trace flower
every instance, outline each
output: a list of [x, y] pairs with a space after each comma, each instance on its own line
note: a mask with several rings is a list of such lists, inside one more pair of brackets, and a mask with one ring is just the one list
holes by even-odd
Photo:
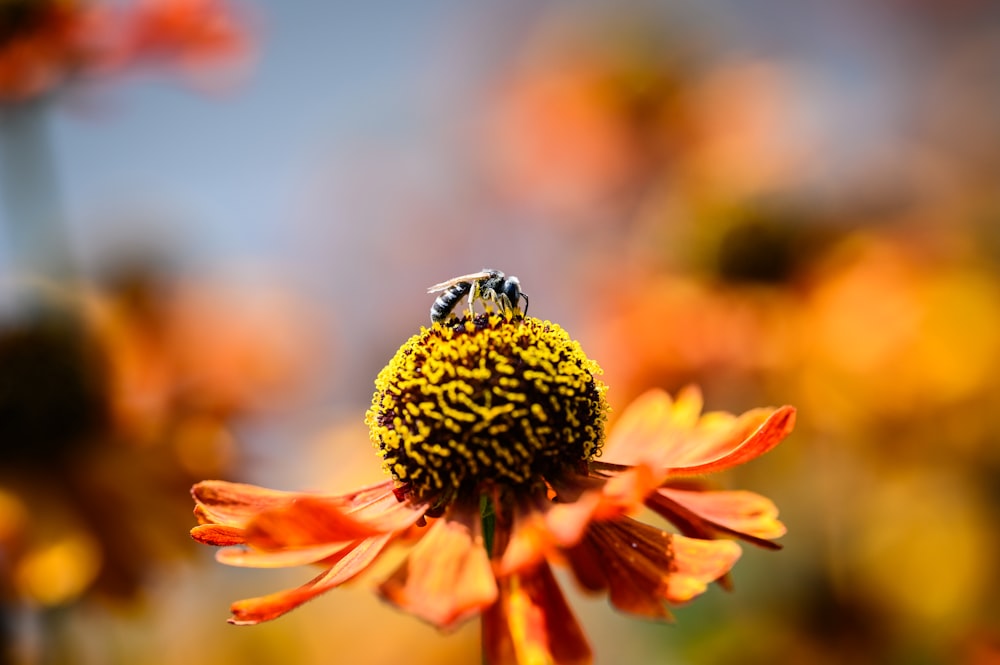
[[89, 3], [77, 0], [5, 0], [0, 7], [0, 102], [22, 101], [46, 92], [74, 74], [92, 68], [99, 58], [108, 27], [107, 13], [94, 8]]
[[131, 3], [92, 2], [87, 0], [5, 0], [0, 6], [0, 103], [23, 102], [58, 90], [75, 79], [83, 77], [102, 77], [141, 65], [168, 65], [199, 79], [207, 78], [218, 66], [244, 65], [253, 48], [249, 22], [239, 7], [222, 0], [143, 0]]
[[[318, 563], [323, 572], [301, 587], [233, 603], [231, 624], [254, 624], [275, 618], [368, 570], [392, 544], [411, 547], [404, 561], [378, 586], [382, 598], [444, 630], [477, 615], [482, 615], [485, 659], [491, 663], [589, 663], [591, 650], [552, 574], [552, 563], [566, 563], [584, 589], [607, 592], [614, 607], [642, 617], [669, 618], [667, 606], [687, 602], [716, 580], [722, 582], [742, 551], [729, 535], [772, 549], [784, 530], [773, 502], [754, 493], [735, 491], [701, 491], [689, 478], [745, 463], [777, 445], [793, 428], [794, 408], [757, 409], [738, 416], [702, 412], [700, 392], [688, 388], [674, 399], [659, 390], [645, 394], [626, 409], [611, 432], [606, 434], [606, 386], [597, 378], [602, 371], [558, 325], [533, 318], [470, 314], [450, 325], [435, 324], [408, 339], [378, 376], [367, 419], [373, 443], [391, 479], [343, 495], [289, 492], [215, 480], [193, 487], [198, 523], [191, 535], [201, 543], [223, 547], [216, 559], [229, 565], [266, 568]], [[632, 518], [645, 505], [674, 524], [680, 533], [672, 533]]]
[[[186, 527], [190, 513], [182, 492], [198, 479], [227, 472], [239, 461], [232, 427], [265, 409], [269, 386], [279, 383], [286, 394], [299, 375], [296, 352], [307, 346], [299, 335], [293, 343], [291, 331], [303, 318], [289, 302], [255, 288], [240, 296], [238, 289], [200, 282], [188, 285], [145, 268], [120, 272], [114, 285], [101, 288], [81, 282], [72, 286], [45, 279], [0, 280], [0, 613], [29, 607], [41, 612], [98, 597], [129, 601], [140, 599], [152, 574], [189, 552], [168, 535]], [[265, 309], [274, 322], [268, 324], [261, 313]]]
[[126, 62], [134, 60], [173, 66], [194, 76], [205, 74], [203, 70], [243, 64], [251, 52], [251, 39], [247, 18], [237, 6], [224, 0], [141, 0], [123, 20], [124, 28], [120, 57]]

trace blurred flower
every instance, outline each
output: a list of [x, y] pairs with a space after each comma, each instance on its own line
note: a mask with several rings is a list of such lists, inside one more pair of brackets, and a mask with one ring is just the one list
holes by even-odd
[[718, 196], [723, 195], [742, 199], [763, 193], [780, 191], [815, 176], [815, 171], [824, 164], [817, 156], [821, 154], [815, 110], [808, 107], [816, 92], [807, 88], [810, 72], [799, 72], [785, 62], [741, 59], [717, 65], [687, 91], [689, 127], [690, 134], [684, 154], [677, 164], [688, 187]]
[[[233, 284], [174, 281], [146, 270], [133, 268], [118, 272], [109, 288], [88, 301], [88, 308], [115, 350], [110, 361], [111, 407], [116, 426], [128, 434], [124, 438], [131, 445], [149, 445], [165, 439], [174, 441], [179, 458], [196, 474], [213, 473], [213, 463], [204, 455], [206, 440], [196, 446], [187, 436], [199, 440], [232, 418], [254, 412], [280, 401], [304, 377], [310, 356], [313, 360], [318, 350], [304, 331], [307, 316], [302, 307], [283, 290], [264, 284]], [[223, 449], [230, 447], [226, 434]]]
[[245, 16], [241, 15], [232, 4], [223, 0], [139, 0], [132, 12], [125, 17], [125, 27], [121, 55], [126, 61], [139, 60], [156, 64], [174, 65], [189, 75], [201, 77], [207, 69], [223, 66], [233, 66], [242, 63], [249, 53], [251, 44]]
[[94, 66], [103, 54], [109, 27], [110, 13], [97, 8], [85, 0], [5, 0], [0, 5], [0, 102], [17, 101], [37, 96], [63, 83], [67, 79]]
[[246, 19], [224, 0], [142, 0], [126, 4], [83, 0], [5, 0], [0, 5], [0, 102], [24, 101], [52, 91], [80, 76], [104, 76], [143, 64], [174, 64], [188, 74], [202, 76], [209, 67], [241, 62], [249, 52], [250, 42]]
[[[770, 500], [749, 492], [707, 492], [687, 478], [740, 465], [770, 450], [788, 434], [795, 420], [792, 407], [753, 410], [738, 417], [722, 413], [701, 414], [700, 393], [689, 388], [675, 400], [657, 390], [642, 397], [626, 410], [605, 444], [606, 403], [599, 368], [559, 326], [533, 318], [512, 319], [486, 314], [423, 330], [409, 339], [376, 378], [376, 392], [366, 417], [372, 440], [392, 479], [342, 495], [284, 492], [220, 481], [204, 481], [193, 488], [199, 525], [191, 533], [202, 544], [239, 547], [221, 550], [216, 557], [225, 564], [253, 567], [279, 567], [315, 563], [325, 570], [302, 587], [233, 603], [231, 623], [253, 624], [275, 618], [370, 569], [392, 542], [412, 544], [406, 559], [378, 587], [384, 599], [444, 630], [482, 614], [485, 658], [490, 663], [590, 662], [590, 649], [553, 576], [550, 562], [566, 562], [584, 589], [607, 592], [614, 607], [640, 617], [670, 618], [666, 605], [683, 603], [703, 592], [709, 582], [724, 579], [742, 552], [736, 543], [717, 537], [737, 537], [768, 548], [785, 531]], [[645, 506], [676, 525], [681, 534], [669, 533], [630, 517]]]
[[[912, 232], [905, 238], [873, 233], [857, 234], [838, 246], [817, 266], [806, 301], [798, 310], [802, 360], [794, 365], [802, 400], [826, 407], [814, 415], [822, 418], [824, 429], [867, 429], [880, 424], [905, 424], [922, 435], [930, 423], [940, 424], [942, 415], [970, 403], [983, 406], [981, 420], [990, 410], [1000, 358], [1000, 282], [994, 269], [964, 248], [948, 247], [955, 239], [953, 230], [921, 241]], [[956, 422], [963, 432], [975, 427], [975, 422], [962, 417], [963, 423]], [[927, 441], [928, 446], [937, 447], [936, 441]]]
[[[287, 390], [297, 375], [290, 337], [300, 319], [289, 307], [267, 327], [236, 301], [218, 300], [221, 289], [200, 287], [196, 297], [144, 273], [104, 290], [46, 284], [11, 287], [0, 311], [0, 559], [0, 603], [45, 608], [65, 605], [92, 593], [119, 598], [140, 598], [149, 571], [189, 551], [169, 535], [188, 521], [186, 503], [178, 501], [196, 478], [231, 470], [236, 459], [231, 424], [261, 407], [271, 381]], [[213, 328], [211, 334], [194, 335], [190, 316]]]
[[686, 72], [679, 66], [680, 56], [669, 51], [677, 42], [649, 29], [649, 23], [617, 20], [600, 20], [600, 30], [590, 35], [583, 25], [567, 26], [559, 22], [538, 34], [516, 65], [497, 86], [485, 109], [483, 157], [487, 175], [502, 196], [542, 210], [546, 220], [576, 224], [612, 207], [632, 204], [635, 195], [663, 159], [670, 155], [685, 130], [684, 103]]
[[[797, 523], [789, 581], [784, 588], [759, 590], [769, 608], [751, 619], [736, 612], [738, 627], [723, 639], [708, 630], [701, 639], [719, 656], [691, 658], [698, 662], [767, 662], [798, 652], [795, 662], [884, 662], [926, 653], [928, 662], [951, 662], [970, 622], [989, 614], [997, 578], [987, 565], [997, 557], [995, 530], [981, 528], [996, 520], [998, 370], [1000, 365], [1000, 277], [990, 246], [953, 219], [941, 221], [921, 210], [921, 224], [903, 223], [864, 228], [843, 210], [801, 215], [774, 215], [703, 218], [667, 231], [676, 242], [664, 250], [696, 270], [657, 271], [640, 265], [602, 285], [617, 306], [603, 309], [598, 295], [587, 333], [620, 397], [642, 393], [650, 385], [678, 386], [697, 381], [712, 398], [734, 403], [759, 398], [797, 404], [805, 415], [797, 426], [809, 432], [811, 443], [740, 472], [743, 478], [765, 473], [775, 491], [797, 499], [782, 501], [786, 520]], [[749, 651], [749, 635], [768, 635]], [[625, 349], [617, 341], [626, 335], [636, 342]], [[947, 567], [933, 553], [949, 551]]]

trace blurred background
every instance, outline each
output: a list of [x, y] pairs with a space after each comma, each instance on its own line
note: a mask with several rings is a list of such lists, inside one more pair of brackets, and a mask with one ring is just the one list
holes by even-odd
[[193, 0], [1, 0], [0, 22], [0, 663], [86, 663], [478, 663], [476, 622], [445, 636], [379, 603], [364, 583], [334, 592], [271, 624], [239, 629], [226, 625], [229, 601], [299, 584], [312, 575], [306, 570], [262, 572], [225, 568], [189, 539], [191, 483], [209, 477], [286, 489], [345, 490], [381, 476], [362, 421], [375, 375], [401, 342], [428, 322], [427, 285], [487, 266], [520, 276], [534, 316], [560, 322], [604, 368], [616, 411], [645, 389], [700, 384], [708, 408], [734, 411], [789, 402], [800, 409], [796, 433], [774, 452], [713, 482], [771, 496], [789, 529], [779, 554], [746, 548], [730, 594], [714, 587], [665, 626], [631, 620], [565, 585], [601, 663], [1000, 663], [1000, 213], [1000, 6], [987, 0], [546, 1], [378, 3]]

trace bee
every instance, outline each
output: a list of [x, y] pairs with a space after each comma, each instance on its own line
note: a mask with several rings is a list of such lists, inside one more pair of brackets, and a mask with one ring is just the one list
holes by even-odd
[[[450, 315], [461, 298], [468, 295], [470, 313], [476, 300], [491, 301], [496, 304], [505, 315], [526, 314], [528, 306], [528, 296], [521, 291], [519, 279], [514, 276], [506, 277], [503, 272], [491, 269], [485, 269], [479, 272], [460, 276], [432, 286], [428, 289], [428, 293], [443, 292], [436, 299], [431, 308], [430, 315], [432, 323], [442, 322]], [[522, 297], [526, 307], [521, 312], [519, 305]]]

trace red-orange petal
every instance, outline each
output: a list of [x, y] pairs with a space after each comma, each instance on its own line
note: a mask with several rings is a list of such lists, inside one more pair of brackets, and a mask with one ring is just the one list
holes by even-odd
[[247, 484], [215, 480], [201, 481], [193, 486], [191, 492], [196, 504], [195, 514], [202, 523], [214, 523], [241, 527], [262, 510], [285, 504], [296, 496], [295, 492], [278, 491]]
[[634, 520], [624, 518], [609, 522], [598, 522], [591, 525], [585, 538], [577, 545], [564, 551], [579, 584], [590, 591], [608, 591], [611, 603], [619, 610], [652, 619], [672, 619], [666, 605], [685, 602], [704, 591], [707, 584], [725, 575], [740, 556], [741, 550], [733, 541], [703, 541], [665, 532]]
[[584, 539], [569, 552], [568, 558], [578, 579], [585, 588], [597, 590], [607, 589], [611, 604], [621, 611], [651, 619], [671, 619], [670, 613], [665, 607], [663, 595], [666, 580], [671, 573], [673, 563], [672, 534], [628, 518], [612, 521], [595, 523], [590, 526]]
[[497, 585], [483, 541], [478, 512], [450, 516], [435, 522], [397, 570], [379, 586], [380, 594], [387, 600], [404, 610], [442, 629], [451, 628], [494, 603], [497, 596]]
[[586, 638], [568, 605], [548, 565], [544, 563], [536, 568], [499, 580], [499, 600], [485, 612], [483, 618], [483, 645], [485, 661], [492, 665], [526, 665], [538, 663], [550, 663], [554, 665], [585, 665], [592, 662], [592, 653]]
[[647, 505], [658, 513], [675, 524], [687, 536], [710, 538], [722, 534], [738, 537], [758, 545], [772, 549], [781, 548], [770, 540], [784, 535], [787, 528], [777, 519], [778, 509], [770, 499], [750, 491], [702, 491], [686, 490], [663, 487], [648, 498]]
[[645, 465], [653, 469], [670, 469], [673, 474], [689, 475], [713, 472], [741, 464], [766, 452], [779, 443], [793, 429], [795, 410], [788, 406], [777, 409], [754, 409], [738, 417], [720, 411], [699, 416], [702, 405], [700, 393], [693, 387], [681, 392], [675, 400], [661, 390], [649, 391], [632, 402], [612, 429], [602, 453], [601, 463], [629, 466]]
[[194, 486], [194, 492], [197, 503], [195, 513], [201, 523], [219, 523], [242, 531], [242, 542], [263, 550], [275, 550], [352, 542], [379, 534], [400, 532], [416, 523], [427, 509], [396, 500], [390, 481], [342, 495], [328, 495], [274, 491], [249, 485], [211, 481]]
[[265, 550], [308, 547], [325, 544], [347, 542], [374, 536], [383, 532], [370, 524], [355, 519], [348, 511], [348, 507], [341, 501], [335, 499], [300, 495], [288, 503], [261, 511], [248, 522], [245, 528], [247, 543]]
[[365, 570], [377, 558], [391, 538], [391, 534], [386, 534], [360, 541], [354, 546], [344, 550], [332, 563], [331, 567], [301, 587], [260, 597], [237, 601], [231, 605], [232, 618], [228, 622], [237, 625], [252, 625], [277, 618], [317, 596], [348, 581]]
[[780, 443], [793, 430], [795, 419], [795, 409], [790, 406], [784, 406], [774, 410], [759, 409], [748, 412], [739, 417], [722, 436], [708, 437], [703, 441], [700, 450], [690, 450], [684, 465], [671, 464], [671, 475], [697, 475], [721, 471], [747, 462], [769, 451]]
[[246, 542], [243, 528], [214, 524], [202, 524], [191, 529], [190, 534], [195, 540], [203, 544], [215, 546], [228, 546], [244, 544]]

